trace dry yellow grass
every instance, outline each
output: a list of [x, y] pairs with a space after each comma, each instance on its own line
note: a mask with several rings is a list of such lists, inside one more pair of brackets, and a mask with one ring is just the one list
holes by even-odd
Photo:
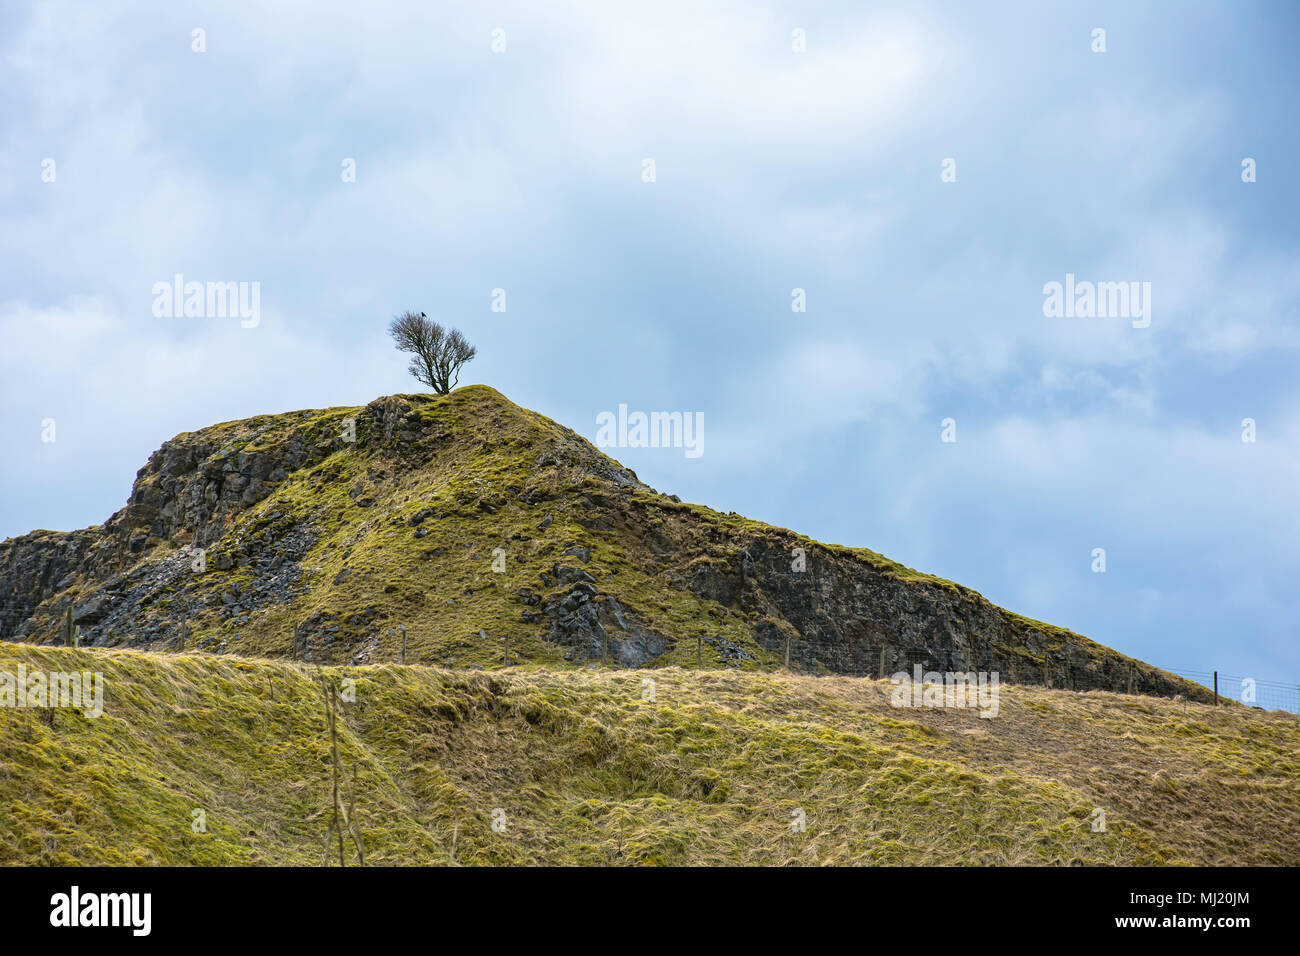
[[[974, 709], [894, 709], [888, 681], [670, 668], [648, 671], [514, 669], [489, 673], [392, 666], [315, 670], [285, 661], [0, 645], [0, 669], [98, 670], [106, 676], [105, 716], [96, 720], [61, 708], [51, 729], [42, 711], [0, 709], [0, 863], [320, 864], [325, 858], [330, 778], [329, 745], [319, 681], [355, 681], [355, 700], [340, 707], [340, 740], [347, 779], [357, 770], [357, 816], [370, 864], [1300, 864], [1300, 717], [1142, 697], [1003, 686], [998, 717], [983, 720]], [[196, 808], [206, 815], [207, 833], [192, 830]], [[1106, 831], [1091, 828], [1095, 809], [1105, 810]]]

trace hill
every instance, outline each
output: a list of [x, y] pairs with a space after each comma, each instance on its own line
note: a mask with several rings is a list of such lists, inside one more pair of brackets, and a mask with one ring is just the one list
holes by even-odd
[[1003, 681], [1210, 699], [1210, 691], [1073, 633], [999, 609], [969, 588], [903, 567], [867, 549], [823, 544], [788, 530], [686, 503], [655, 491], [572, 431], [481, 386], [468, 386], [447, 396], [395, 395], [362, 406], [268, 415], [187, 432], [165, 443], [140, 470], [128, 504], [101, 526], [72, 532], [38, 531], [0, 543], [0, 635], [30, 643], [65, 643], [72, 622], [85, 646], [225, 652], [319, 663], [376, 664], [404, 659], [459, 668], [512, 664], [728, 667], [752, 672], [783, 665], [808, 674], [887, 675], [916, 663], [942, 671], [998, 671]]

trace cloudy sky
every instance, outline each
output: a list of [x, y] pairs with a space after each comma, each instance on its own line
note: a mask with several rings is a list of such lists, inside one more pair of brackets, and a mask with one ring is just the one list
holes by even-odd
[[[704, 454], [688, 459], [681, 449], [608, 449], [657, 489], [844, 544], [860, 545], [975, 588], [1006, 608], [1072, 628], [1160, 666], [1300, 680], [1300, 508], [1300, 209], [1297, 167], [1300, 7], [1292, 3], [1012, 5], [712, 2], [370, 3], [6, 3], [0, 19], [0, 536], [97, 524], [125, 503], [135, 471], [172, 434], [259, 413], [362, 402], [416, 387], [383, 331], [392, 314], [412, 307], [461, 327], [481, 350], [466, 375], [595, 439], [597, 414], [619, 407], [704, 413]], [[260, 321], [154, 315], [154, 284], [185, 279], [260, 283]], [[1046, 317], [1044, 284], [1076, 280], [1151, 283], [1149, 328], [1122, 317]], [[493, 289], [506, 290], [506, 312], [491, 311]], [[1105, 548], [1106, 573], [1094, 573], [1094, 548]]]

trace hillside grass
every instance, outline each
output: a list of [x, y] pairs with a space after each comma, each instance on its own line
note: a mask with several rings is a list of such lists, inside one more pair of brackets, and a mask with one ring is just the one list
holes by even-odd
[[[93, 720], [74, 710], [41, 711], [0, 708], [0, 864], [321, 864], [326, 858], [331, 763], [321, 683], [355, 682], [355, 701], [340, 705], [340, 744], [347, 785], [355, 770], [357, 818], [369, 864], [493, 865], [818, 864], [1300, 864], [1300, 718], [1288, 714], [1122, 695], [1003, 686], [998, 717], [982, 720], [974, 710], [892, 708], [889, 681], [714, 670], [554, 670], [536, 665], [487, 673], [424, 666], [310, 667], [289, 661], [0, 644], [0, 670], [99, 670], [106, 680], [105, 715]], [[1106, 832], [1091, 829], [1096, 807], [1106, 811]], [[205, 812], [208, 832], [193, 832], [194, 810]], [[791, 825], [801, 811], [807, 829]]]

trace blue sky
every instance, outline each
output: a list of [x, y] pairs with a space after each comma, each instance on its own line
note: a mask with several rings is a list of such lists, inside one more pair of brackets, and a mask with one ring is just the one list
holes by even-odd
[[[595, 439], [597, 414], [619, 407], [704, 413], [704, 454], [688, 459], [680, 449], [608, 449], [656, 489], [888, 556], [974, 587], [996, 602], [1172, 669], [1218, 670], [1276, 680], [1300, 679], [1300, 521], [1300, 254], [1296, 182], [1299, 4], [788, 4], [654, 3], [359, 4], [290, 2], [233, 11], [224, 3], [6, 4], [0, 17], [0, 536], [97, 524], [121, 507], [146, 456], [174, 433], [264, 412], [356, 403], [416, 387], [383, 331], [392, 314], [413, 307], [463, 329], [480, 350], [461, 383], [483, 382]], [[193, 280], [260, 282], [261, 320], [155, 317], [151, 287], [178, 272]], [[1070, 273], [1082, 280], [1151, 282], [1151, 320], [1045, 317], [1043, 286]], [[792, 289], [806, 289], [807, 312], [791, 312]], [[1242, 442], [1242, 419], [1256, 420], [1257, 441]], [[957, 442], [940, 441], [945, 418], [956, 420]], [[506, 289], [506, 312], [490, 311], [495, 288]], [[1242, 182], [1244, 158], [1256, 160], [1257, 182]], [[1106, 549], [1106, 573], [1091, 571], [1096, 547]]]

